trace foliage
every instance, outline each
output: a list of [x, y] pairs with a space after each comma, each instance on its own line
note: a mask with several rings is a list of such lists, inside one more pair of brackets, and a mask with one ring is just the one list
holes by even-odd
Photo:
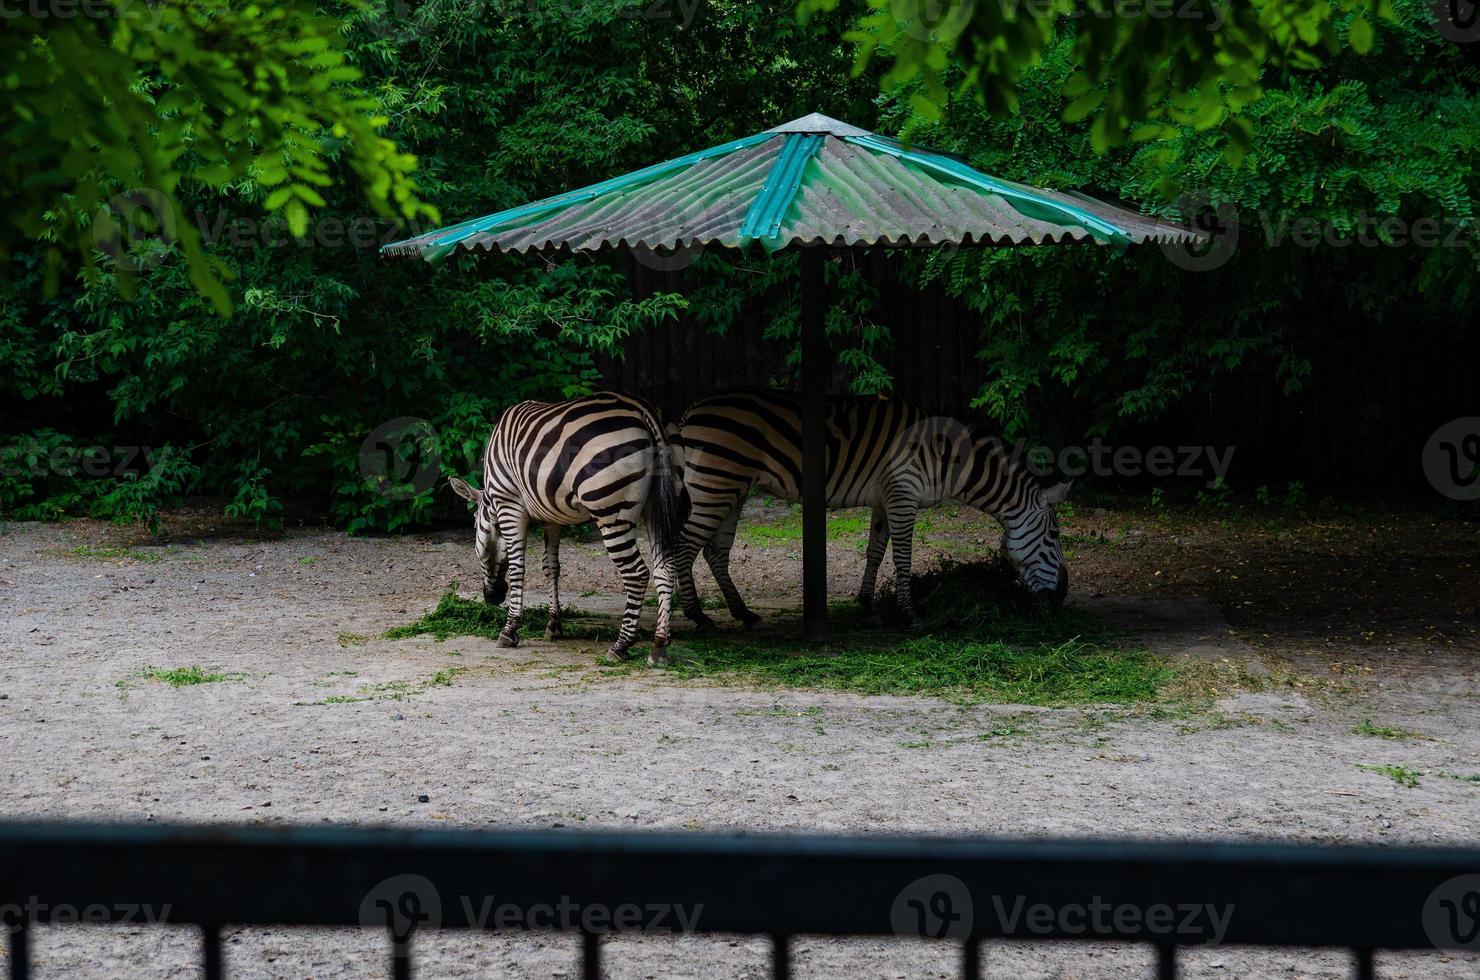
[[[108, 256], [50, 293], [45, 285], [53, 267], [44, 247], [16, 251], [0, 302], [0, 410], [12, 440], [47, 431], [82, 445], [144, 444], [172, 450], [199, 470], [192, 491], [218, 499], [227, 516], [275, 527], [293, 499], [353, 530], [392, 530], [425, 523], [440, 509], [463, 513], [439, 480], [422, 489], [362, 474], [362, 458], [384, 426], [396, 419], [423, 419], [443, 472], [474, 476], [485, 435], [501, 409], [523, 398], [565, 398], [600, 386], [597, 357], [621, 350], [640, 331], [663, 328], [681, 314], [724, 321], [721, 296], [713, 309], [670, 290], [637, 299], [624, 262], [607, 258], [544, 264], [532, 259], [464, 256], [442, 268], [378, 257], [377, 246], [408, 233], [349, 190], [358, 152], [315, 123], [304, 152], [319, 146], [333, 186], [312, 185], [324, 200], [299, 239], [284, 219], [262, 217], [276, 186], [254, 169], [223, 183], [205, 180], [206, 150], [176, 156], [178, 201], [223, 280], [235, 315], [227, 322], [196, 292], [188, 239], [141, 236], [121, 263]], [[378, 133], [417, 157], [421, 195], [450, 217], [485, 213], [747, 133], [826, 104], [837, 114], [868, 117], [876, 80], [849, 77], [840, 32], [805, 31], [782, 2], [663, 7], [644, 0], [584, 0], [579, 4], [492, 5], [467, 0], [351, 7], [340, 21], [330, 50], [341, 50], [361, 77], [351, 84], [374, 100], [366, 118], [386, 118]], [[0, 473], [0, 508], [30, 517], [89, 512], [106, 482], [85, 476], [15, 477]], [[233, 63], [274, 64], [265, 52]], [[141, 86], [163, 70], [139, 72]]]
[[0, 508], [14, 509], [14, 515], [21, 520], [49, 520], [71, 513], [84, 513], [113, 520], [120, 525], [142, 523], [154, 532], [159, 529], [159, 508], [177, 503], [201, 475], [185, 454], [167, 446], [134, 460], [122, 459], [115, 463], [107, 446], [76, 444], [71, 437], [43, 428], [0, 445]]
[[[795, 386], [800, 376], [800, 281], [797, 256], [791, 251], [763, 260], [703, 255], [694, 265], [686, 295], [688, 311], [696, 323], [722, 334], [749, 302], [771, 313], [765, 336], [792, 344], [785, 366], [772, 377], [777, 386]], [[825, 263], [824, 270], [829, 299], [825, 327], [835, 359], [844, 372], [852, 393], [871, 394], [888, 391], [893, 382], [882, 359], [894, 342], [889, 330], [875, 318], [878, 293], [865, 275], [858, 256], [841, 255], [836, 262]]]
[[[978, 352], [990, 376], [975, 402], [1011, 434], [1065, 439], [1101, 434], [1163, 416], [1200, 394], [1217, 377], [1259, 369], [1276, 378], [1288, 394], [1298, 391], [1318, 369], [1318, 353], [1364, 329], [1418, 329], [1428, 343], [1447, 343], [1477, 309], [1474, 270], [1480, 251], [1476, 228], [1480, 134], [1480, 72], [1429, 25], [1422, 0], [1402, 0], [1365, 58], [1343, 48], [1320, 69], [1290, 76], [1266, 71], [1264, 95], [1241, 113], [1253, 129], [1254, 148], [1240, 168], [1226, 163], [1218, 134], [1187, 125], [1159, 141], [1097, 155], [1088, 125], [1060, 118], [1058, 92], [1076, 70], [1073, 30], [1056, 35], [1038, 65], [1024, 72], [1017, 115], [999, 119], [969, 99], [952, 102], [938, 121], [923, 118], [901, 103], [885, 108], [882, 128], [958, 153], [988, 173], [1047, 186], [1095, 189], [1176, 218], [1214, 218], [1233, 228], [1207, 257], [1174, 247], [1140, 246], [1120, 255], [1096, 248], [963, 250], [917, 258], [909, 275], [917, 283], [937, 282], [987, 321]], [[1389, 220], [1402, 230], [1433, 226], [1443, 231], [1426, 247], [1382, 231]], [[1168, 169], [1189, 192], [1174, 204], [1164, 203], [1159, 187]], [[1296, 242], [1293, 230], [1314, 227], [1325, 233], [1314, 247]]]
[[56, 286], [63, 248], [81, 254], [91, 269], [95, 249], [111, 252], [126, 291], [138, 256], [127, 249], [133, 233], [168, 239], [182, 253], [191, 283], [223, 314], [232, 304], [221, 278], [229, 269], [206, 254], [199, 231], [182, 207], [188, 185], [211, 188], [281, 213], [294, 237], [306, 234], [310, 208], [322, 208], [335, 171], [352, 171], [375, 209], [409, 219], [437, 214], [417, 198], [409, 175], [416, 161], [379, 133], [386, 120], [355, 83], [362, 77], [345, 52], [337, 20], [302, 0], [263, 5], [227, 0], [157, 3], [95, 1], [79, 5], [31, 4], [8, 14], [0, 45], [6, 96], [0, 104], [0, 175], [8, 221], [0, 238], [0, 262], [31, 242], [45, 241], [49, 285]]
[[[1069, 100], [1061, 115], [1067, 123], [1090, 119], [1089, 140], [1098, 152], [1128, 142], [1175, 137], [1188, 130], [1219, 131], [1234, 164], [1256, 143], [1252, 122], [1242, 114], [1262, 95], [1264, 75], [1294, 69], [1315, 69], [1346, 46], [1363, 53], [1373, 48], [1376, 20], [1393, 17], [1389, 0], [1157, 0], [1131, 4], [1107, 0], [1024, 0], [1014, 3], [967, 0], [868, 0], [869, 12], [849, 35], [863, 65], [881, 48], [892, 61], [883, 83], [887, 91], [908, 90], [912, 108], [929, 118], [938, 117], [949, 100], [948, 88], [975, 92], [988, 109], [1000, 115], [1018, 110], [1022, 96], [1040, 80], [1027, 77], [1055, 46], [1063, 23], [1074, 25], [1069, 52], [1076, 69], [1051, 91], [1054, 101]], [[803, 15], [836, 9], [840, 0], [800, 0]]]

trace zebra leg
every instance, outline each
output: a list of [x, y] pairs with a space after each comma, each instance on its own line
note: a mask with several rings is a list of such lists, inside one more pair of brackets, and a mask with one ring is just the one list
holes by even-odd
[[528, 516], [520, 509], [506, 508], [500, 510], [497, 516], [500, 532], [506, 549], [508, 598], [506, 623], [495, 644], [499, 647], [517, 647], [519, 642], [518, 631], [523, 615], [525, 557], [529, 523]]
[[658, 599], [658, 605], [653, 646], [648, 657], [648, 663], [655, 665], [672, 663], [667, 650], [671, 637], [671, 612], [675, 560], [672, 555], [658, 554], [654, 548], [654, 582]]
[[638, 548], [637, 525], [634, 521], [614, 516], [597, 523], [609, 556], [617, 567], [623, 583], [626, 602], [618, 637], [608, 650], [609, 655], [619, 660], [630, 660], [628, 649], [636, 637], [640, 615], [649, 577], [649, 570]]
[[893, 555], [896, 573], [895, 588], [898, 605], [908, 620], [911, 629], [919, 629], [923, 623], [913, 604], [911, 589], [912, 547], [913, 530], [918, 510], [918, 499], [913, 489], [906, 486], [891, 491], [886, 498], [888, 532], [893, 541]]
[[542, 568], [551, 586], [551, 607], [545, 634], [547, 640], [562, 639], [559, 585], [560, 566], [559, 561], [559, 543], [561, 528], [557, 525], [548, 525], [544, 528], [545, 548]]
[[712, 619], [702, 611], [702, 606], [693, 577], [693, 568], [701, 547], [685, 539], [681, 544], [673, 560], [674, 577], [676, 586], [686, 617], [702, 630], [714, 629], [716, 625]]
[[713, 629], [716, 624], [702, 609], [693, 576], [693, 566], [701, 550], [705, 552], [726, 521], [730, 521], [732, 534], [734, 524], [749, 488], [749, 483], [733, 485], [723, 480], [720, 486], [689, 485], [691, 508], [675, 563], [675, 579], [685, 616], [702, 629]]
[[882, 507], [875, 507], [872, 513], [870, 527], [870, 535], [867, 547], [866, 562], [858, 595], [859, 604], [875, 625], [880, 625], [880, 618], [873, 608], [873, 603], [878, 571], [890, 538], [890, 532], [886, 510]]
[[723, 594], [732, 617], [741, 622], [745, 628], [752, 628], [761, 623], [761, 618], [748, 609], [729, 573], [729, 560], [743, 501], [738, 501], [724, 518], [704, 551], [704, 555], [713, 575]]

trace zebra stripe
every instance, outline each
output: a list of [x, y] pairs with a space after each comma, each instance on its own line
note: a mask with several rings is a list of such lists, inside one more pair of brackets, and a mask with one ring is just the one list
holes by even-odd
[[453, 490], [475, 503], [475, 554], [484, 574], [484, 599], [491, 604], [508, 600], [508, 618], [497, 642], [500, 647], [516, 646], [523, 610], [526, 541], [533, 526], [542, 527], [545, 539], [544, 573], [551, 583], [552, 600], [546, 637], [560, 637], [559, 528], [593, 521], [622, 579], [626, 602], [619, 634], [608, 653], [623, 660], [635, 638], [650, 571], [638, 547], [638, 525], [647, 520], [659, 603], [651, 662], [666, 662], [670, 632], [670, 603], [676, 547], [683, 519], [681, 482], [656, 411], [641, 399], [609, 391], [557, 403], [523, 402], [505, 411], [493, 429], [485, 449], [483, 487], [480, 491], [453, 477]]
[[[931, 416], [908, 402], [868, 397], [832, 397], [828, 402], [826, 425], [827, 505], [829, 509], [865, 506], [873, 509], [865, 569], [857, 599], [871, 609], [877, 575], [887, 545], [892, 538], [898, 602], [913, 624], [919, 625], [910, 590], [913, 528], [919, 508], [953, 498], [986, 511], [1004, 525], [1003, 547], [1024, 586], [1058, 604], [1066, 594], [1068, 581], [1053, 504], [1063, 500], [1068, 484], [1045, 490], [997, 438], [974, 436], [955, 419]], [[799, 395], [765, 389], [735, 388], [699, 399], [684, 414], [677, 440], [690, 507], [677, 555], [677, 583], [686, 616], [702, 626], [714, 625], [700, 608], [691, 568], [702, 551], [734, 617], [749, 626], [760, 620], [744, 603], [729, 573], [729, 557], [742, 504], [755, 485], [791, 502], [800, 499], [802, 461]]]

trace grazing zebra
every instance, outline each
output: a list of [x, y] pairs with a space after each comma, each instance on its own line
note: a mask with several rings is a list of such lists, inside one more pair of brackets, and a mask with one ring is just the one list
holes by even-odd
[[[892, 536], [898, 603], [915, 627], [921, 624], [910, 591], [912, 533], [918, 508], [954, 498], [991, 514], [1005, 526], [1002, 548], [1025, 586], [1057, 607], [1067, 593], [1068, 580], [1054, 507], [1068, 495], [1069, 483], [1045, 489], [997, 438], [975, 436], [953, 419], [930, 416], [909, 402], [870, 397], [831, 397], [826, 410], [827, 506], [831, 509], [869, 505], [873, 511], [864, 573], [857, 600], [871, 610], [877, 572], [887, 543]], [[714, 624], [701, 610], [693, 579], [693, 564], [701, 548], [733, 616], [749, 627], [760, 621], [742, 600], [728, 572], [729, 557], [742, 504], [756, 484], [779, 498], [799, 501], [802, 476], [800, 397], [794, 394], [757, 388], [735, 388], [699, 399], [684, 413], [677, 440], [691, 507], [677, 555], [677, 583], [686, 616], [703, 627]]]
[[475, 503], [475, 552], [484, 573], [484, 600], [494, 605], [508, 596], [508, 619], [496, 643], [502, 647], [517, 646], [522, 615], [526, 540], [533, 525], [543, 527], [545, 540], [544, 571], [551, 583], [552, 600], [546, 638], [560, 637], [559, 542], [560, 527], [594, 521], [623, 581], [626, 603], [619, 634], [608, 653], [624, 661], [635, 637], [650, 572], [638, 548], [638, 522], [647, 518], [659, 603], [651, 663], [666, 662], [670, 631], [670, 603], [676, 547], [684, 518], [682, 485], [656, 412], [642, 400], [610, 391], [557, 403], [526, 401], [505, 410], [491, 434], [485, 451], [483, 488], [479, 491], [456, 477], [450, 480], [454, 492]]

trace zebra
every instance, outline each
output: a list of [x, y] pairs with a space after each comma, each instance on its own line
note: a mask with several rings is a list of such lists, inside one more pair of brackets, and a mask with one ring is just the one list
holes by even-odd
[[624, 661], [636, 634], [650, 572], [638, 548], [638, 522], [647, 518], [659, 609], [650, 663], [668, 663], [673, 563], [684, 516], [682, 482], [656, 410], [640, 399], [612, 391], [555, 403], [525, 401], [504, 411], [485, 446], [482, 490], [454, 476], [449, 482], [456, 493], [475, 504], [475, 554], [484, 574], [484, 601], [495, 605], [508, 598], [508, 618], [496, 642], [499, 647], [516, 647], [523, 610], [526, 539], [535, 524], [544, 530], [545, 550], [543, 569], [552, 587], [552, 601], [545, 635], [549, 640], [561, 637], [558, 548], [561, 527], [594, 521], [622, 579], [626, 601], [619, 634], [607, 653]]
[[[974, 436], [954, 418], [932, 417], [909, 402], [873, 397], [829, 397], [826, 424], [828, 509], [865, 506], [873, 508], [864, 572], [858, 595], [859, 604], [871, 613], [876, 580], [886, 546], [892, 537], [898, 603], [914, 628], [921, 625], [910, 590], [912, 536], [918, 508], [952, 498], [994, 515], [1004, 526], [1002, 547], [1023, 585], [1057, 609], [1068, 592], [1068, 578], [1054, 506], [1067, 498], [1069, 483], [1044, 488], [997, 437]], [[743, 500], [755, 485], [789, 501], [799, 501], [802, 475], [800, 396], [762, 388], [734, 388], [703, 397], [688, 407], [676, 436], [690, 507], [677, 557], [677, 584], [685, 615], [703, 628], [715, 625], [701, 609], [693, 578], [693, 561], [703, 552], [732, 616], [749, 628], [760, 621], [746, 606], [729, 574], [729, 557]]]

